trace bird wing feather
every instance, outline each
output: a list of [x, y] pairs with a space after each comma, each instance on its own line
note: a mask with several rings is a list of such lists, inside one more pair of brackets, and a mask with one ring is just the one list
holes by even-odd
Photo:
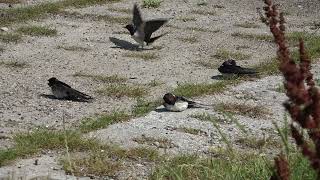
[[168, 19], [153, 19], [155, 20], [150, 20], [145, 22], [144, 30], [145, 34], [145, 39], [148, 40], [149, 40], [153, 32], [155, 32], [157, 30], [163, 25], [167, 22], [168, 22]]
[[139, 8], [137, 4], [134, 4], [133, 15], [133, 25], [136, 27], [140, 27], [143, 22], [143, 20], [141, 16], [141, 14]]

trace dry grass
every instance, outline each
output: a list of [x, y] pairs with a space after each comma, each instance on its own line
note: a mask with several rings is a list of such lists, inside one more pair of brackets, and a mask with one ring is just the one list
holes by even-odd
[[0, 0], [0, 3], [15, 4], [17, 4], [22, 2], [22, 0]]
[[79, 128], [82, 133], [86, 133], [104, 128], [105, 128], [110, 125], [113, 124], [121, 122], [127, 121], [132, 117], [124, 112], [112, 112], [114, 113], [106, 114], [102, 115], [97, 118], [87, 118], [83, 120]]
[[203, 29], [205, 28], [195, 27], [187, 27], [183, 29], [193, 31], [202, 32], [204, 32], [217, 33], [221, 31], [217, 29], [218, 30]]
[[253, 40], [257, 40], [271, 42], [273, 41], [273, 37], [269, 34], [250, 34], [246, 33], [236, 32], [237, 33], [232, 33], [231, 36], [239, 38]]
[[197, 21], [195, 17], [180, 17], [176, 19], [179, 20], [180, 20], [184, 22]]
[[132, 116], [137, 117], [143, 116], [148, 113], [154, 110], [159, 106], [160, 106], [162, 102], [162, 98], [161, 100], [149, 101], [139, 98], [138, 97], [137, 102], [133, 107], [132, 112]]
[[88, 14], [82, 14], [77, 12], [61, 11], [60, 10], [59, 14], [64, 16], [66, 17], [78, 19], [87, 19], [91, 21], [104, 21], [109, 23], [124, 24], [125, 24], [131, 21], [131, 17], [123, 16], [104, 15]]
[[180, 128], [176, 128], [175, 130], [186, 133], [196, 135], [202, 135], [207, 136], [207, 132], [200, 130], [202, 129], [198, 129], [187, 127], [178, 127]]
[[192, 10], [191, 13], [193, 14], [204, 15], [208, 16], [207, 15], [213, 16], [217, 14], [216, 13], [215, 11], [207, 11], [198, 9], [196, 10]]
[[225, 7], [226, 6], [216, 4], [216, 5], [213, 6], [214, 8], [219, 9], [224, 9]]
[[232, 52], [225, 49], [219, 49], [213, 57], [218, 59], [225, 60], [229, 59], [242, 60], [246, 60], [251, 58], [251, 55], [246, 54], [239, 52]]
[[127, 14], [131, 14], [132, 12], [132, 10], [131, 9], [123, 8], [119, 8], [111, 7], [107, 9], [110, 10], [108, 11], [123, 13]]
[[223, 112], [228, 112], [234, 114], [238, 114], [243, 116], [247, 116], [253, 118], [263, 118], [270, 114], [269, 110], [266, 108], [262, 106], [256, 105], [251, 105], [243, 103], [221, 103], [217, 105], [216, 104], [216, 109]]
[[4, 9], [2, 13], [5, 15], [0, 17], [0, 24], [4, 26], [7, 25], [20, 22], [25, 22], [29, 20], [37, 19], [45, 17], [49, 14], [58, 14], [64, 9], [72, 7], [77, 7], [77, 8], [98, 4], [102, 4], [107, 3], [118, 2], [121, 0], [60, 0], [62, 1], [54, 2], [48, 2], [39, 4], [32, 6], [28, 6], [17, 8]]
[[214, 69], [220, 66], [221, 65], [214, 62], [211, 60], [201, 60], [197, 61], [194, 61], [192, 62], [203, 67], [210, 69]]
[[87, 176], [92, 178], [110, 177], [116, 177], [117, 173], [126, 169], [126, 167], [122, 165], [126, 162], [131, 162], [138, 163], [151, 161], [152, 162], [156, 162], [162, 159], [157, 150], [149, 148], [140, 147], [127, 150], [115, 146], [103, 145], [98, 146], [93, 146], [89, 151], [83, 152], [77, 152], [72, 154], [70, 159], [72, 163], [70, 164], [67, 157], [61, 158], [60, 162], [67, 174], [73, 174], [77, 176]]
[[207, 29], [199, 27], [182, 27], [170, 24], [167, 24], [169, 25], [165, 25], [168, 27], [180, 30], [180, 29], [192, 31], [200, 32], [204, 32], [217, 33], [221, 31], [218, 29], [215, 30]]
[[193, 36], [194, 37], [182, 37], [176, 38], [180, 41], [186, 43], [194, 44], [194, 43], [198, 42], [198, 38]]
[[243, 23], [238, 23], [233, 26], [239, 27], [246, 28], [259, 28], [260, 26], [252, 22], [245, 22]]
[[58, 30], [54, 29], [48, 27], [36, 26], [22, 26], [17, 29], [17, 32], [20, 33], [27, 35], [34, 36], [53, 36], [57, 35], [57, 31]]
[[146, 144], [150, 146], [156, 146], [158, 148], [166, 148], [164, 149], [173, 148], [177, 146], [170, 140], [165, 138], [158, 138], [148, 137], [144, 135], [140, 136], [142, 137], [137, 138], [133, 138], [132, 140], [140, 144]]
[[162, 0], [143, 0], [143, 5], [141, 5], [145, 8], [158, 8], [161, 4]]
[[124, 56], [125, 57], [133, 58], [138, 59], [147, 60], [145, 61], [150, 60], [154, 60], [158, 58], [158, 55], [156, 53], [150, 52], [127, 52], [129, 53], [125, 53]]
[[166, 83], [164, 82], [159, 80], [153, 79], [155, 80], [151, 80], [149, 83], [145, 84], [146, 86], [153, 87], [157, 87], [162, 85]]
[[97, 93], [104, 95], [113, 97], [118, 98], [126, 97], [137, 98], [142, 97], [147, 94], [147, 89], [143, 88], [145, 87], [135, 86], [131, 86], [123, 84], [112, 84], [100, 90], [97, 90]]
[[44, 150], [61, 150], [65, 148], [65, 139], [68, 138], [68, 146], [69, 150], [73, 152], [78, 151], [84, 151], [94, 147], [98, 146], [98, 142], [93, 139], [86, 139], [82, 137], [80, 133], [73, 131], [53, 131], [45, 128], [41, 128], [31, 132], [27, 132], [21, 133], [16, 134], [13, 139], [14, 141], [14, 147], [4, 150], [0, 150], [0, 166], [1, 166], [20, 157], [26, 157], [37, 153]]
[[71, 157], [71, 165], [67, 162], [67, 158], [62, 159], [61, 162], [62, 165], [67, 174], [71, 174], [71, 173], [76, 176], [87, 176], [92, 177], [111, 176], [115, 176], [116, 172], [120, 171], [122, 168], [121, 162], [115, 160], [111, 158], [107, 154], [103, 152], [99, 152], [95, 151], [96, 152], [92, 152], [81, 154], [77, 153], [72, 156]]
[[0, 61], [0, 66], [3, 66], [11, 68], [24, 68], [28, 66], [29, 65], [25, 62], [9, 61]]
[[79, 46], [59, 46], [61, 45], [57, 46], [57, 49], [62, 49], [68, 51], [74, 51], [83, 52], [87, 52], [91, 50], [90, 48], [87, 48]]
[[88, 74], [80, 72], [78, 72], [72, 75], [75, 77], [79, 77], [90, 78], [94, 80], [103, 82], [104, 83], [123, 83], [127, 81], [128, 79], [124, 77], [120, 77], [119, 75], [103, 76], [105, 75], [96, 75]]
[[237, 80], [231, 81], [233, 80], [228, 80], [224, 81], [220, 81], [215, 83], [209, 84], [204, 83], [196, 84], [189, 83], [185, 84], [179, 84], [177, 88], [173, 91], [174, 93], [174, 94], [183, 96], [188, 97], [193, 97], [205, 95], [210, 95], [222, 92], [223, 91], [228, 87], [226, 86], [233, 84], [234, 82], [235, 84]]
[[0, 32], [0, 41], [6, 43], [11, 43], [9, 42], [17, 43], [21, 41], [21, 36], [20, 34], [12, 33]]
[[271, 137], [263, 138], [251, 137], [247, 136], [249, 137], [240, 138], [235, 141], [237, 143], [246, 147], [258, 150], [263, 150], [261, 149], [267, 148], [275, 150], [276, 149], [280, 149], [281, 147], [281, 142], [275, 140]]

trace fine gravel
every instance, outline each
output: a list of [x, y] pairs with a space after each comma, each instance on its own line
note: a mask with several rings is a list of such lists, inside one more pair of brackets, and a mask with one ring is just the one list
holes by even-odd
[[[149, 100], [156, 100], [182, 83], [213, 83], [219, 81], [216, 77], [219, 73], [216, 68], [225, 60], [214, 56], [218, 51], [223, 49], [233, 52], [239, 52], [250, 55], [247, 59], [236, 61], [243, 66], [253, 66], [276, 56], [275, 46], [272, 42], [244, 39], [232, 36], [233, 33], [270, 34], [269, 30], [260, 20], [255, 8], [263, 6], [263, 2], [254, 0], [238, 1], [207, 1], [207, 6], [197, 6], [198, 0], [163, 1], [158, 9], [142, 9], [143, 16], [147, 19], [158, 18], [171, 18], [168, 24], [154, 34], [169, 33], [158, 40], [147, 50], [137, 52], [134, 47], [135, 43], [123, 27], [128, 21], [119, 22], [91, 17], [98, 15], [127, 18], [131, 18], [131, 12], [118, 11], [114, 9], [131, 9], [134, 3], [141, 1], [124, 0], [120, 2], [103, 5], [97, 5], [84, 8], [69, 8], [58, 14], [48, 16], [44, 19], [35, 20], [22, 24], [14, 24], [9, 27], [9, 32], [13, 32], [22, 25], [39, 25], [55, 28], [59, 35], [51, 37], [36, 37], [24, 35], [20, 43], [0, 43], [0, 47], [4, 49], [0, 55], [0, 61], [26, 63], [27, 67], [17, 68], [0, 65], [0, 150], [14, 146], [12, 138], [17, 132], [29, 131], [39, 127], [46, 127], [52, 129], [63, 129], [62, 118], [66, 120], [66, 126], [71, 128], [79, 125], [84, 118], [93, 117], [116, 110], [130, 112], [136, 103], [136, 98], [104, 96], [96, 91], [110, 84], [88, 78], [72, 76], [77, 73], [108, 76], [116, 75], [127, 79], [125, 84], [132, 86], [144, 86], [149, 90], [145, 98]], [[240, 149], [246, 148], [235, 142], [243, 134], [236, 125], [213, 108], [206, 109], [191, 109], [180, 113], [166, 112], [160, 107], [144, 116], [122, 123], [115, 124], [103, 129], [85, 134], [86, 137], [94, 137], [106, 143], [113, 143], [125, 148], [143, 146], [156, 148], [162, 153], [173, 155], [188, 153], [208, 154], [211, 148], [225, 146], [220, 135], [212, 123], [194, 118], [194, 115], [206, 113], [219, 117], [223, 121], [218, 123], [223, 133]], [[264, 116], [252, 118], [240, 115], [233, 115], [247, 130], [250, 135], [258, 137], [277, 137], [272, 121], [276, 121], [281, 126], [284, 115], [282, 104], [286, 99], [285, 94], [277, 91], [283, 80], [278, 76], [271, 76], [244, 82], [218, 95], [204, 96], [192, 99], [203, 103], [215, 105], [222, 103], [241, 103], [251, 106], [261, 106], [269, 112]], [[49, 176], [56, 179], [75, 178], [70, 176], [66, 176], [59, 163], [60, 152], [44, 152], [34, 157], [19, 160], [0, 168], [0, 178], [10, 176], [31, 178]], [[280, 6], [286, 13], [288, 32], [300, 31], [320, 33], [312, 29], [316, 20], [320, 19], [320, 6], [317, 0], [304, 1], [296, 0], [292, 1], [280, 0]], [[71, 86], [96, 98], [92, 103], [52, 100], [40, 95], [51, 93], [46, 81], [53, 76], [71, 85]], [[128, 171], [119, 172], [117, 179], [126, 179], [130, 178], [145, 179], [152, 169], [150, 164], [128, 162]], [[147, 137], [170, 140], [171, 144], [163, 149], [158, 142], [147, 144], [140, 144], [133, 140]], [[154, 54], [155, 58], [148, 60], [140, 59], [137, 54]], [[256, 24], [257, 28], [244, 28], [236, 25], [250, 22]], [[199, 134], [192, 134], [182, 131], [183, 128], [191, 128], [199, 130]], [[44, 1], [37, 0], [14, 7], [33, 5]], [[147, 85], [155, 81], [160, 82], [156, 87]], [[7, 8], [7, 4], [0, 3], [0, 8]], [[61, 47], [74, 47], [71, 51]], [[40, 165], [33, 165], [36, 158]], [[319, 65], [315, 64], [313, 69], [317, 70]], [[315, 71], [316, 77], [320, 73]]]

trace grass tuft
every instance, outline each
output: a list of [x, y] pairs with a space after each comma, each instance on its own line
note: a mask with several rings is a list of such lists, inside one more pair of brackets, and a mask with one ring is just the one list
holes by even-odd
[[119, 2], [121, 0], [61, 0], [63, 1], [55, 2], [49, 2], [38, 4], [39, 5], [21, 7], [15, 8], [6, 9], [1, 12], [5, 15], [0, 17], [0, 24], [3, 25], [8, 25], [19, 22], [26, 22], [26, 21], [44, 17], [48, 14], [57, 14], [64, 9], [72, 7], [77, 7], [77, 8], [98, 4], [102, 4], [115, 2]]
[[131, 18], [129, 17], [117, 16], [109, 15], [105, 15], [87, 14], [82, 14], [78, 12], [60, 11], [59, 14], [64, 16], [66, 17], [80, 19], [87, 19], [93, 21], [104, 21], [109, 23], [113, 23], [124, 24], [130, 22]]
[[71, 166], [66, 157], [61, 160], [61, 164], [63, 165], [63, 169], [65, 170], [67, 174], [72, 174], [78, 176], [100, 177], [103, 176], [115, 176], [116, 172], [117, 172], [122, 169], [121, 162], [117, 161], [114, 160], [109, 157], [107, 153], [97, 151], [91, 152], [90, 152], [84, 155], [84, 154], [81, 155], [77, 154], [73, 155], [70, 159], [72, 163]]
[[[305, 43], [306, 49], [308, 49], [307, 53], [313, 61], [320, 57], [320, 36], [312, 34], [300, 32], [293, 32], [286, 35], [291, 45], [297, 44], [299, 38], [303, 38]], [[279, 64], [279, 62], [277, 58], [272, 58], [271, 60], [263, 62], [256, 67], [258, 71], [262, 73], [264, 75], [275, 75], [280, 73], [279, 68], [278, 70]], [[298, 50], [294, 49], [292, 53], [292, 57], [297, 63], [299, 60], [299, 55]]]
[[228, 87], [226, 86], [232, 84], [231, 81], [221, 81], [219, 82], [218, 82], [210, 84], [200, 83], [202, 84], [188, 84], [190, 83], [184, 84], [180, 84], [173, 92], [174, 94], [187, 97], [195, 97], [205, 95], [210, 95], [222, 92], [223, 91]]
[[141, 5], [145, 8], [158, 8], [161, 4], [162, 0], [143, 0], [143, 5]]
[[105, 115], [103, 115], [97, 118], [86, 118], [82, 123], [80, 126], [80, 131], [84, 133], [86, 133], [100, 129], [106, 128], [109, 125], [121, 122], [127, 121], [131, 118], [130, 115], [129, 115], [124, 112], [113, 112], [113, 113]]
[[278, 68], [279, 66], [279, 62], [277, 58], [272, 58], [271, 60], [267, 61], [261, 63], [255, 67], [261, 74], [266, 75], [275, 75], [280, 73], [280, 72]]
[[181, 17], [177, 19], [180, 20], [184, 22], [198, 21], [197, 20], [195, 17]]
[[57, 46], [57, 49], [62, 49], [68, 51], [76, 51], [83, 52], [87, 52], [91, 50], [90, 48], [87, 48], [79, 46], [59, 46], [61, 45]]
[[121, 84], [112, 84], [106, 87], [107, 88], [97, 90], [97, 93], [104, 95], [118, 98], [125, 97], [138, 98], [143, 96], [147, 94], [147, 89], [144, 88], [139, 86], [132, 86]]
[[125, 157], [128, 158], [137, 160], [142, 159], [150, 161], [155, 161], [159, 159], [160, 159], [159, 152], [157, 150], [149, 148], [142, 147], [138, 147], [136, 148], [130, 149], [125, 152]]
[[74, 131], [69, 131], [65, 132], [61, 131], [54, 131], [46, 129], [39, 129], [32, 132], [23, 133], [19, 133], [15, 135], [13, 139], [15, 143], [14, 147], [10, 149], [0, 151], [0, 165], [3, 165], [17, 158], [35, 154], [43, 150], [61, 150], [65, 148], [65, 136], [68, 140], [68, 146], [70, 151], [78, 151], [87, 150], [94, 146], [98, 144], [96, 140], [90, 139], [85, 139], [81, 137], [81, 134]]
[[131, 14], [132, 12], [132, 10], [131, 9], [123, 8], [119, 8], [111, 7], [107, 10], [114, 12], [118, 12], [120, 13]]
[[240, 23], [233, 25], [237, 27], [248, 28], [259, 28], [260, 26], [252, 22], [246, 22], [244, 23]]
[[100, 75], [96, 75], [88, 74], [80, 72], [78, 72], [72, 75], [75, 77], [81, 77], [90, 78], [94, 80], [103, 82], [104, 83], [122, 83], [127, 81], [127, 78], [121, 77], [117, 75], [106, 76]]
[[148, 83], [144, 85], [146, 85], [151, 87], [155, 87], [160, 86], [166, 83], [163, 82], [155, 79], [153, 80], [152, 80]]
[[21, 0], [0, 0], [0, 3], [12, 4], [16, 4], [21, 3]]
[[195, 155], [181, 155], [159, 165], [153, 173], [151, 177], [152, 180], [169, 179], [183, 179], [187, 180], [200, 179], [252, 179], [252, 177], [259, 179], [267, 179], [271, 176], [272, 172], [270, 169], [272, 164], [264, 157], [258, 155], [241, 153], [242, 154], [237, 154], [224, 152], [220, 157], [216, 158], [201, 158]]
[[177, 39], [181, 41], [183, 41], [181, 42], [193, 44], [197, 42], [198, 42], [198, 38], [193, 36], [194, 37], [181, 37]]
[[201, 15], [207, 15], [205, 16], [209, 15], [213, 16], [217, 14], [216, 13], [215, 11], [208, 11], [197, 9], [199, 10], [192, 10], [191, 13]]
[[207, 134], [206, 132], [201, 130], [202, 129], [198, 129], [186, 127], [180, 127], [176, 129], [175, 130], [190, 134], [197, 135], [207, 135]]
[[53, 36], [57, 35], [57, 31], [56, 29], [52, 29], [47, 27], [37, 26], [24, 26], [17, 29], [18, 34], [19, 33], [26, 34], [24, 35], [37, 36]]
[[151, 60], [157, 59], [158, 57], [156, 53], [152, 53], [146, 52], [148, 53], [144, 52], [145, 53], [139, 52], [129, 52], [131, 53], [126, 53], [125, 52], [124, 57], [134, 58], [137, 59], [141, 59], [146, 61]]
[[252, 34], [237, 32], [233, 33], [232, 32], [231, 36], [241, 38], [243, 39], [256, 40], [271, 42], [273, 41], [273, 36], [272, 36], [268, 34]]
[[242, 52], [232, 52], [225, 49], [219, 49], [213, 57], [217, 58], [218, 59], [225, 60], [230, 59], [241, 60], [245, 60], [251, 58], [251, 55], [240, 53]]
[[227, 145], [229, 151], [233, 151], [233, 145], [230, 141], [226, 134], [224, 133], [219, 124], [220, 121], [221, 123], [221, 119], [213, 115], [210, 115], [206, 113], [201, 113], [203, 114], [197, 114], [190, 116], [197, 119], [198, 119], [202, 121], [208, 121], [212, 123], [212, 124], [216, 129], [221, 137], [223, 142]]
[[253, 118], [261, 118], [266, 117], [267, 114], [270, 114], [270, 112], [264, 107], [256, 105], [254, 106], [248, 104], [240, 103], [218, 103], [220, 104], [216, 105], [216, 108], [218, 111], [227, 112], [234, 114], [238, 114], [243, 116], [247, 116]]
[[[167, 179], [183, 179], [187, 180], [200, 179], [269, 179], [273, 172], [273, 167], [270, 158], [251, 152], [237, 152], [226, 150], [220, 150], [213, 151], [213, 157], [205, 158], [194, 155], [181, 155], [173, 158], [168, 161], [165, 161], [157, 165], [156, 169], [152, 174], [150, 179], [154, 180]], [[290, 179], [316, 179], [316, 172], [311, 168], [307, 159], [300, 153], [291, 153], [289, 156], [289, 164], [291, 175]]]
[[245, 138], [240, 138], [236, 140], [236, 143], [238, 143], [247, 147], [259, 150], [262, 150], [264, 148], [269, 148], [274, 150], [277, 149], [281, 148], [281, 144], [280, 142], [275, 140], [270, 137], [266, 138], [248, 137], [243, 137]]
[[156, 146], [158, 148], [163, 148], [167, 149], [168, 148], [173, 148], [177, 146], [170, 140], [165, 138], [160, 138], [148, 137], [144, 135], [140, 136], [142, 137], [137, 138], [133, 138], [132, 140], [140, 144], [146, 144], [150, 146]]
[[211, 61], [213, 60], [200, 60], [198, 61], [192, 61], [196, 64], [202, 66], [209, 69], [215, 69], [219, 67], [221, 65], [213, 62]]
[[132, 115], [135, 117], [139, 117], [143, 116], [148, 113], [154, 110], [159, 106], [161, 105], [161, 101], [160, 100], [158, 101], [147, 101], [139, 98], [138, 100], [137, 98], [137, 101], [136, 106], [135, 104], [132, 111]]
[[13, 33], [9, 33], [3, 32], [5, 33], [0, 33], [0, 41], [5, 43], [9, 43], [12, 42], [17, 43], [21, 41], [21, 35], [19, 34]]
[[0, 66], [2, 66], [14, 68], [24, 68], [28, 66], [29, 65], [25, 62], [9, 61], [0, 61]]

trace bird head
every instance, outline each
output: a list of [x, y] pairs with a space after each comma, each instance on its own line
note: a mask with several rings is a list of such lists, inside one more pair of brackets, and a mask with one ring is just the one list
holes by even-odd
[[131, 24], [129, 24], [123, 27], [126, 28], [130, 33], [132, 36], [134, 33], [134, 26]]
[[223, 66], [236, 66], [236, 64], [235, 60], [231, 59], [228, 60], [223, 63]]
[[166, 93], [163, 98], [163, 99], [165, 102], [166, 103], [172, 105], [174, 105], [176, 101], [176, 96], [171, 93]]
[[52, 85], [53, 87], [53, 85], [57, 80], [57, 78], [53, 77], [52, 77], [47, 81], [49, 81], [48, 85], [51, 87]]

